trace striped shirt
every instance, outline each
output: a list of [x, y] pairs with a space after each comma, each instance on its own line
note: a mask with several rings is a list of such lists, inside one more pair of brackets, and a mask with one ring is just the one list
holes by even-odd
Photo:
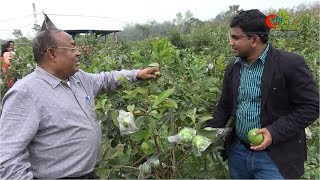
[[248, 142], [247, 134], [250, 129], [257, 128], [261, 127], [260, 121], [261, 103], [261, 79], [264, 67], [265, 60], [269, 49], [269, 45], [268, 43], [263, 53], [259, 56], [258, 60], [251, 64], [248, 64], [245, 59], [239, 58], [236, 59], [235, 63], [241, 63], [240, 76], [240, 81], [238, 90], [238, 94], [236, 114], [236, 133], [238, 137], [242, 140]]

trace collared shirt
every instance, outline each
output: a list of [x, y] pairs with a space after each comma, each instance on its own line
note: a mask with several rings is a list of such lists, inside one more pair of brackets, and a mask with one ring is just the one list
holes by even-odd
[[238, 91], [238, 96], [236, 114], [236, 134], [240, 139], [248, 142], [247, 134], [250, 129], [257, 128], [261, 127], [260, 121], [261, 103], [261, 80], [265, 62], [266, 60], [267, 53], [269, 49], [269, 44], [267, 44], [266, 48], [260, 56], [259, 56], [258, 60], [251, 64], [246, 63], [245, 59], [237, 58], [235, 63], [241, 63], [240, 76], [240, 81]]
[[139, 70], [104, 72], [97, 74], [93, 74], [87, 73], [81, 70], [69, 78], [70, 85], [45, 71], [41, 68], [37, 67], [34, 72], [16, 83], [6, 94], [3, 99], [3, 107], [0, 119], [0, 162], [1, 166], [0, 173], [0, 179], [32, 179], [33, 177], [42, 178], [78, 177], [93, 171], [98, 158], [101, 135], [101, 130], [95, 114], [94, 105], [94, 97], [103, 92], [114, 89], [121, 84], [117, 80], [119, 76], [124, 76], [132, 82], [137, 81], [136, 77]]

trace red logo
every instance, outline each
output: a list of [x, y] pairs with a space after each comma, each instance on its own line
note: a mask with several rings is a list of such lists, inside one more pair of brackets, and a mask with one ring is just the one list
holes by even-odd
[[281, 14], [270, 14], [266, 17], [265, 22], [266, 24], [269, 28], [284, 31], [295, 31], [300, 30], [300, 24], [299, 20], [295, 19], [289, 19], [289, 15], [288, 14], [283, 12], [278, 12]]
[[278, 24], [279, 23], [274, 21], [277, 17], [277, 15], [275, 14], [269, 14], [266, 18], [266, 25], [270, 28], [276, 28], [276, 27]]

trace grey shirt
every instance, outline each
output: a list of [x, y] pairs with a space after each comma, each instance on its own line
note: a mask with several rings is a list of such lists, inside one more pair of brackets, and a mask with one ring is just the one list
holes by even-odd
[[95, 114], [94, 105], [94, 99], [99, 93], [114, 89], [120, 85], [118, 77], [123, 75], [132, 82], [137, 81], [136, 77], [139, 70], [104, 72], [97, 74], [93, 74], [87, 73], [81, 70], [69, 78], [70, 86], [66, 83], [37, 66], [34, 72], [17, 82], [6, 94], [3, 99], [3, 107], [0, 119], [0, 179], [17, 179], [48, 178], [75, 177], [85, 175], [93, 170], [98, 158], [101, 135], [101, 130]]

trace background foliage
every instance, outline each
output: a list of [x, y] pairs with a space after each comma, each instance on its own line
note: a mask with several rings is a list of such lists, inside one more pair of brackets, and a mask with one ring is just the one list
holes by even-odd
[[[240, 9], [236, 4], [209, 21], [202, 21], [196, 18], [188, 11], [183, 14], [179, 12], [174, 20], [161, 23], [154, 21], [143, 24], [135, 24], [129, 25], [119, 35], [119, 40], [116, 44], [111, 39], [107, 41], [92, 34], [77, 37], [76, 40], [83, 49], [81, 57], [81, 68], [88, 72], [97, 73], [101, 71], [141, 68], [151, 63], [159, 63], [161, 70], [161, 76], [154, 80], [131, 84], [123, 80], [123, 87], [115, 91], [109, 92], [96, 98], [96, 104], [95, 108], [103, 131], [101, 150], [101, 157], [96, 168], [98, 176], [102, 178], [218, 178], [228, 178], [228, 170], [226, 164], [220, 157], [221, 142], [210, 134], [199, 129], [203, 123], [210, 118], [212, 112], [220, 96], [223, 74], [226, 65], [233, 57], [228, 44], [229, 19]], [[296, 10], [270, 10], [264, 13], [276, 13], [287, 18], [286, 25], [297, 21], [299, 26], [298, 30], [282, 30], [272, 30], [270, 42], [277, 48], [303, 55], [319, 85], [319, 3], [309, 6], [300, 5]], [[169, 144], [167, 137], [176, 134], [184, 127], [191, 127], [197, 129], [199, 133], [211, 138], [214, 142], [199, 158], [192, 153], [190, 144]], [[13, 76], [20, 79], [32, 71], [35, 66], [32, 55], [31, 42], [15, 30], [17, 47], [16, 57], [10, 66]], [[308, 140], [308, 160], [305, 164], [305, 179], [319, 179], [319, 120], [309, 127], [313, 134], [312, 139]], [[131, 111], [134, 115], [139, 131], [131, 135], [120, 136], [119, 125], [116, 120], [120, 109]], [[7, 88], [5, 84], [1, 84], [1, 93], [4, 94]], [[146, 164], [153, 164], [149, 168]]]

